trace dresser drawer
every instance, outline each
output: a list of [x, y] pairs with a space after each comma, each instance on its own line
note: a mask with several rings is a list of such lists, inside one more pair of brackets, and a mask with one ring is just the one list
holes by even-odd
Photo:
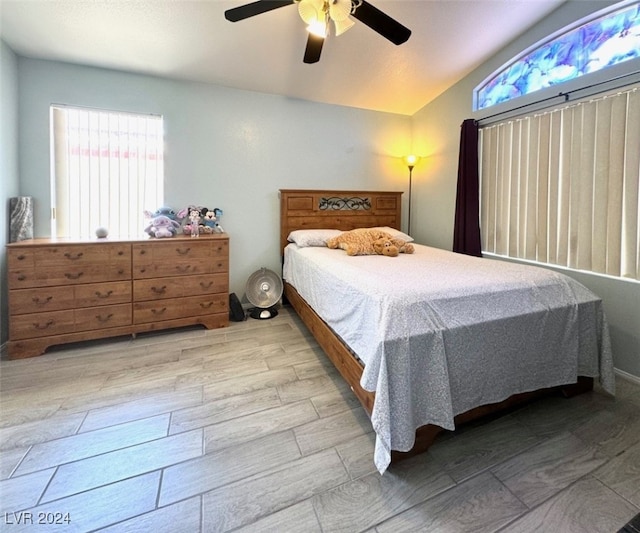
[[169, 240], [161, 242], [157, 241], [147, 243], [133, 244], [133, 277], [137, 279], [146, 279], [156, 277], [198, 275], [228, 271], [228, 239], [221, 239], [200, 238], [188, 240]]
[[35, 267], [28, 267], [21, 269], [10, 269], [8, 272], [8, 277], [9, 287], [12, 289], [35, 287], [41, 287], [42, 283], [37, 274]]
[[212, 251], [209, 241], [196, 239], [175, 241], [167, 239], [166, 241], [155, 241], [133, 245], [133, 259], [135, 264], [148, 264], [156, 262], [163, 262], [170, 263], [178, 261], [183, 262], [192, 262], [196, 263], [204, 261], [212, 256]]
[[72, 287], [63, 286], [49, 287], [42, 287], [31, 289], [19, 289], [11, 291], [9, 298], [10, 312], [14, 314], [24, 314], [77, 308], [122, 303], [131, 301], [131, 282], [126, 282], [118, 282], [80, 285]]
[[168, 277], [144, 280], [134, 280], [134, 301], [140, 301], [157, 300], [171, 298], [228, 292], [228, 276], [225, 274], [210, 274], [206, 275], [200, 275], [177, 277]]
[[73, 308], [75, 303], [73, 290], [66, 287], [42, 287], [44, 288], [14, 290], [9, 292], [9, 305], [10, 313], [18, 315], [21, 314], [45, 312], [69, 309]]
[[215, 256], [211, 264], [211, 273], [227, 273], [229, 270], [229, 260], [228, 256]]
[[120, 304], [122, 305], [102, 306], [76, 310], [75, 315], [75, 323], [76, 331], [83, 331], [101, 329], [113, 327], [130, 325], [132, 322], [132, 309], [130, 304]]
[[152, 262], [135, 264], [133, 270], [133, 277], [136, 279], [144, 279], [174, 276], [201, 275], [212, 272], [212, 267], [210, 261], [197, 262], [190, 260], [181, 260], [170, 263], [154, 263]]
[[164, 300], [134, 303], [134, 324], [156, 322], [181, 318], [220, 313], [228, 313], [228, 294], [204, 295], [203, 296], [179, 298], [168, 300]]
[[134, 261], [141, 259], [150, 257], [158, 261], [167, 260], [194, 259], [198, 261], [207, 258], [221, 255], [224, 256], [228, 255], [228, 238], [215, 238], [203, 237], [195, 239], [176, 239], [156, 240], [139, 243], [133, 245], [133, 257]]
[[59, 311], [10, 316], [10, 336], [11, 340], [17, 340], [57, 335], [73, 332], [75, 327], [75, 319], [73, 310], [67, 310], [63, 311]]
[[62, 285], [74, 285], [80, 283], [85, 283], [122, 280], [131, 279], [131, 264], [96, 264], [72, 265], [65, 267], [51, 267], [47, 265], [43, 265], [36, 268], [9, 271], [9, 282], [12, 289], [34, 287], [42, 287]]
[[37, 264], [41, 265], [45, 264], [53, 267], [74, 265], [79, 266], [110, 263], [115, 264], [128, 263], [131, 259], [130, 253], [131, 247], [127, 244], [98, 243], [100, 244], [82, 245], [66, 245], [40, 247], [35, 249], [35, 260]]
[[130, 302], [132, 294], [130, 281], [123, 281], [119, 282], [114, 282], [91, 284], [79, 285], [74, 288], [75, 298], [75, 305], [78, 307], [90, 307], [102, 305], [109, 305]]
[[35, 250], [28, 248], [21, 248], [19, 249], [10, 249], [8, 253], [8, 270], [33, 269], [35, 265]]
[[228, 294], [228, 275], [226, 272], [202, 276], [192, 276], [183, 278], [183, 296], [189, 296], [203, 294], [208, 294], [223, 293]]

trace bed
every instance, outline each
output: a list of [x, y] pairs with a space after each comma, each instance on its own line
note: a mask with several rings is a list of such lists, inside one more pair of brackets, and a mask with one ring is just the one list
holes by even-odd
[[426, 450], [442, 430], [454, 430], [459, 424], [506, 409], [544, 394], [559, 392], [569, 396], [590, 390], [596, 377], [606, 391], [614, 395], [614, 375], [608, 328], [600, 299], [575, 280], [548, 269], [457, 254], [414, 243], [415, 253], [392, 258], [381, 256], [347, 256], [343, 250], [331, 250], [322, 244], [328, 236], [359, 227], [380, 227], [399, 232], [401, 217], [401, 192], [307, 190], [280, 190], [284, 295], [349, 385], [371, 418], [376, 437], [374, 464], [382, 474], [392, 462]]

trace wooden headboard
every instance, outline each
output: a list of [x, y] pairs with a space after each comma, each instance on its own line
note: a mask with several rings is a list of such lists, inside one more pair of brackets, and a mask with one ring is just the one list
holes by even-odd
[[345, 231], [361, 227], [388, 226], [401, 230], [401, 192], [325, 190], [304, 190], [280, 189], [280, 248], [282, 254], [287, 242], [287, 237], [291, 231], [299, 229], [320, 229], [333, 228]]

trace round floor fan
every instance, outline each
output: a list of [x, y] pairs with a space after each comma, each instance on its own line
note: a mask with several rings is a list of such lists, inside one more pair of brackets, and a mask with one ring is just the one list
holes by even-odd
[[283, 293], [283, 285], [279, 276], [274, 272], [262, 266], [261, 269], [253, 273], [249, 278], [246, 285], [246, 296], [249, 302], [256, 307], [249, 311], [251, 317], [257, 319], [267, 319], [275, 317], [278, 313], [275, 306], [279, 301]]

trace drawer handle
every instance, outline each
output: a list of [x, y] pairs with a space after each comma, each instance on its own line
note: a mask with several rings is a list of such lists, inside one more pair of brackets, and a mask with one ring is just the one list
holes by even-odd
[[83, 252], [80, 252], [74, 255], [69, 252], [67, 252], [63, 255], [67, 258], [71, 260], [75, 260], [79, 259], [83, 256]]
[[42, 325], [39, 323], [33, 323], [33, 326], [37, 329], [43, 330], [48, 328], [54, 324], [54, 320], [50, 319], [43, 325]]
[[202, 302], [204, 303], [200, 303], [200, 307], [203, 309], [208, 309], [213, 306], [213, 302]]
[[118, 250], [118, 255], [121, 256], [125, 253], [121, 250], [119, 252]]
[[21, 274], [17, 276], [17, 280], [19, 281], [23, 281], [27, 279], [25, 275]]
[[146, 271], [146, 269], [144, 268], [142, 268], [138, 271], [141, 273], [147, 272]]
[[191, 265], [179, 266], [181, 265], [176, 265], [176, 270], [181, 273], [185, 273], [189, 272], [190, 269], [192, 269], [192, 267]]
[[113, 290], [110, 290], [106, 292], [108, 293], [102, 293], [99, 291], [95, 291], [95, 294], [97, 298], [99, 298], [104, 299], [109, 297], [113, 294]]
[[157, 309], [151, 309], [152, 313], [156, 315], [162, 314], [168, 309], [165, 307], [159, 310]]
[[71, 273], [65, 273], [65, 277], [68, 279], [72, 280], [76, 280], [80, 278], [83, 274], [83, 272], [80, 272], [75, 274]]
[[37, 305], [44, 305], [50, 302], [52, 298], [52, 296], [49, 296], [45, 299], [41, 299], [40, 297], [36, 297], [32, 298], [33, 303], [34, 303]]
[[200, 282], [200, 285], [202, 289], [206, 289], [210, 288], [213, 284], [213, 283], [211, 280], [210, 282], [205, 284], [204, 282]]
[[124, 273], [124, 269], [119, 269], [118, 272], [119, 275], [122, 275]]
[[140, 255], [144, 255], [146, 254], [146, 250], [141, 250], [140, 253]]
[[96, 319], [100, 322], [104, 323], [109, 321], [113, 316], [113, 313], [109, 313], [106, 317], [100, 315], [96, 315]]
[[26, 256], [21, 254], [17, 256], [17, 260], [21, 261], [25, 259], [26, 257]]
[[156, 294], [164, 294], [166, 291], [166, 286], [163, 286], [159, 288], [155, 286], [153, 286], [152, 288], [151, 286], [151, 291], [155, 293]]
[[190, 248], [183, 249], [177, 248], [176, 247], [176, 252], [180, 255], [186, 255], [190, 252]]

